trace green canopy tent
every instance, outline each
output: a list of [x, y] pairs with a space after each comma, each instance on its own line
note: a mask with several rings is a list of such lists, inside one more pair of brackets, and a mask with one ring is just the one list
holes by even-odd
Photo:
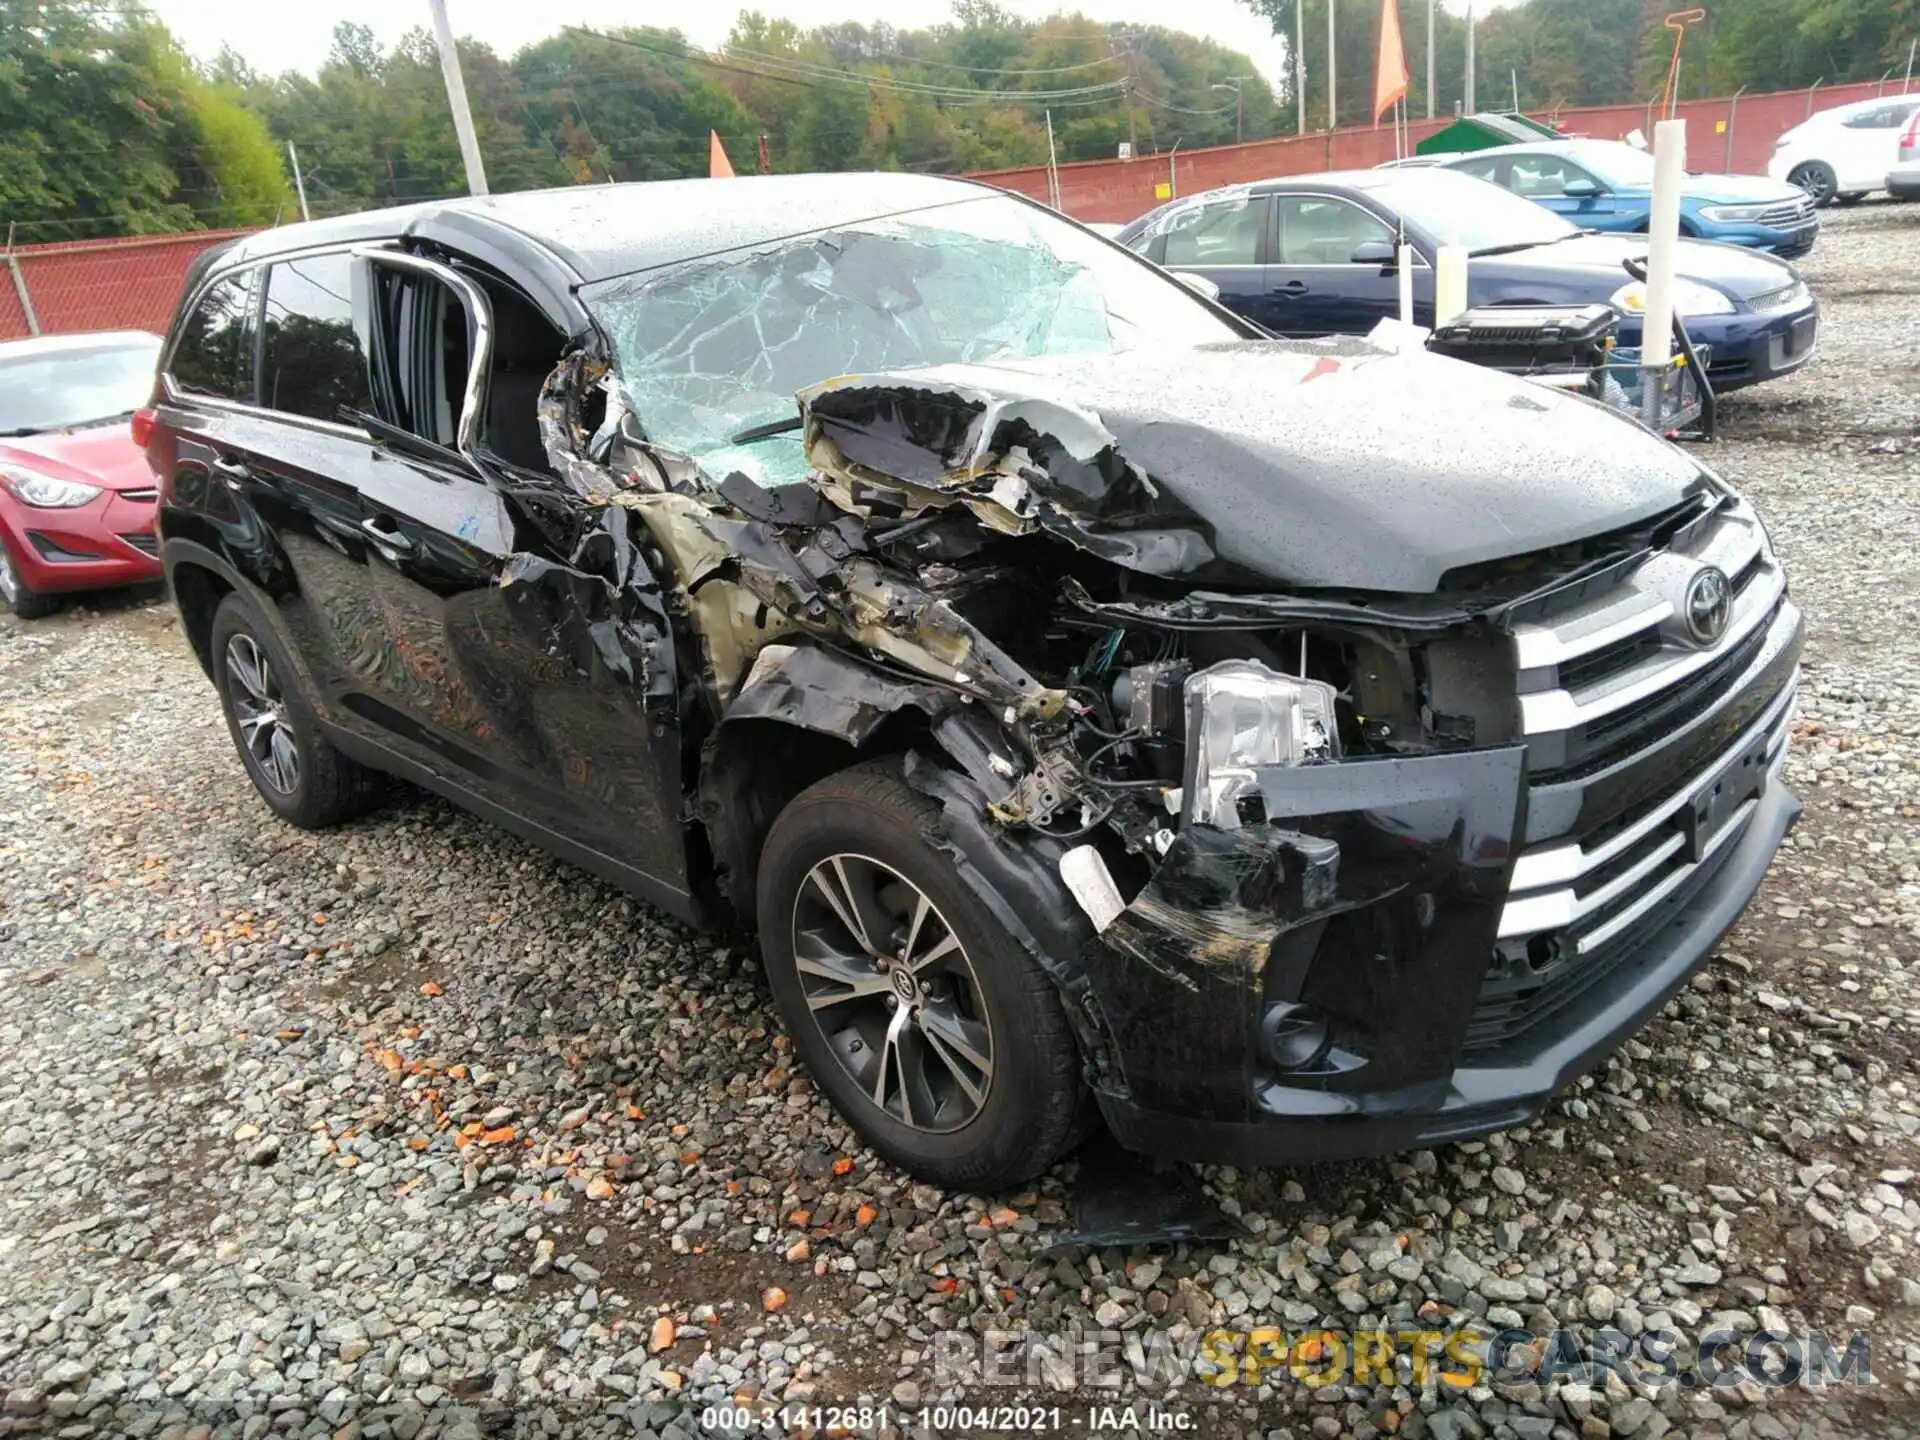
[[1562, 138], [1561, 132], [1523, 115], [1483, 112], [1459, 118], [1442, 130], [1418, 143], [1414, 150], [1420, 155], [1450, 155], [1512, 144]]

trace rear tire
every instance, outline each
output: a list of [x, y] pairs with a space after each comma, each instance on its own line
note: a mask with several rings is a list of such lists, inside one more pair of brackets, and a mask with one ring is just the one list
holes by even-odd
[[0, 604], [5, 604], [16, 617], [25, 620], [42, 618], [57, 610], [57, 602], [53, 597], [40, 594], [29, 589], [4, 540], [0, 538]]
[[379, 801], [382, 777], [338, 752], [321, 734], [311, 705], [298, 686], [297, 674], [270, 628], [243, 597], [229, 593], [214, 613], [209, 645], [214, 681], [237, 752], [262, 799], [280, 818], [302, 829], [324, 829], [365, 812]]
[[1808, 161], [1797, 165], [1789, 172], [1788, 181], [1802, 189], [1812, 201], [1816, 209], [1825, 208], [1833, 202], [1838, 189], [1837, 174], [1830, 165], [1819, 161]]
[[885, 759], [844, 770], [804, 790], [777, 818], [761, 855], [757, 901], [760, 944], [772, 992], [799, 1054], [840, 1115], [885, 1159], [918, 1177], [946, 1186], [989, 1192], [1028, 1181], [1063, 1155], [1085, 1132], [1078, 1054], [1053, 983], [958, 875], [951, 859], [926, 838], [941, 813], [936, 803], [904, 783], [898, 761]]

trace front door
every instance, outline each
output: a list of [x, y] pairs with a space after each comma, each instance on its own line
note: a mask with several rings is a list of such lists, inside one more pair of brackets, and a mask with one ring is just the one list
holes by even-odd
[[[524, 369], [520, 327], [497, 325], [494, 300], [472, 278], [407, 255], [369, 257], [374, 320], [373, 414], [386, 442], [360, 493], [362, 530], [370, 546], [368, 592], [387, 622], [382, 649], [368, 656], [363, 676], [397, 738], [461, 785], [533, 825], [617, 862], [660, 887], [683, 892], [687, 884], [677, 724], [646, 702], [656, 676], [642, 654], [665, 655], [671, 695], [671, 641], [608, 580], [593, 557], [558, 553], [551, 523], [536, 523], [518, 496], [534, 496], [543, 510], [567, 506], [591, 521], [587, 506], [554, 478], [524, 468], [545, 463], [506, 436], [533, 434], [536, 387], [513, 383]], [[629, 586], [650, 584], [642, 558], [627, 554]], [[487, 448], [490, 427], [520, 456], [511, 463]], [[500, 416], [490, 399], [529, 409], [525, 416]], [[503, 303], [530, 304], [501, 286]], [[550, 369], [558, 336], [542, 352]]]
[[[1268, 306], [1274, 319], [1266, 327], [1283, 336], [1307, 338], [1337, 334], [1367, 335], [1380, 320], [1398, 316], [1398, 277], [1395, 268], [1381, 262], [1379, 247], [1393, 248], [1397, 238], [1388, 223], [1359, 205], [1340, 197], [1312, 194], [1276, 195], [1273, 223], [1273, 263], [1267, 267]], [[1415, 322], [1430, 325], [1432, 309], [1430, 274], [1416, 258]], [[1354, 258], [1363, 246], [1369, 247], [1367, 259]]]

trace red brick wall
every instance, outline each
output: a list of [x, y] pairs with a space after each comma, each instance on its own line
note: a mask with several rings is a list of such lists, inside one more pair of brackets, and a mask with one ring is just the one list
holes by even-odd
[[[188, 266], [207, 248], [244, 231], [200, 231], [181, 234], [15, 247], [14, 252], [43, 334], [137, 327], [164, 334], [172, 316]], [[31, 334], [11, 273], [0, 272], [0, 339], [18, 338]]]
[[[1078, 219], [1127, 223], [1160, 203], [1155, 188], [1172, 180], [1175, 194], [1186, 195], [1218, 186], [1280, 176], [1370, 167], [1395, 157], [1392, 129], [1359, 128], [1187, 151], [1153, 157], [1080, 162], [1058, 166], [1063, 209]], [[1776, 138], [1808, 117], [1809, 92], [1793, 91], [1682, 103], [1678, 115], [1688, 122], [1688, 166], [1701, 170], [1764, 173]], [[1557, 122], [1567, 133], [1619, 140], [1637, 128], [1652, 139], [1653, 106], [1575, 108], [1536, 118]], [[1034, 166], [980, 173], [977, 177], [1040, 199], [1046, 199], [1046, 168]], [[1878, 86], [1871, 84], [1820, 88], [1811, 96], [1814, 111], [1876, 95]], [[1414, 144], [1450, 122], [1419, 120], [1410, 127]]]

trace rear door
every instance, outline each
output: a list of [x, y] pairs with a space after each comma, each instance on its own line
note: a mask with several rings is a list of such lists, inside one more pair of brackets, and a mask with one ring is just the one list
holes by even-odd
[[643, 702], [651, 675], [628, 659], [623, 640], [649, 619], [627, 614], [593, 558], [556, 553], [552, 526], [532, 523], [525, 507], [585, 507], [545, 469], [534, 412], [540, 383], [559, 356], [563, 337], [526, 326], [531, 302], [495, 277], [500, 306], [473, 273], [391, 251], [364, 257], [372, 305], [372, 389], [382, 460], [360, 492], [360, 529], [369, 540], [368, 595], [382, 626], [360, 672], [383, 724], [425, 765], [541, 832], [606, 857], [664, 890], [686, 890], [677, 728], [655, 729]]
[[[1328, 194], [1299, 193], [1274, 196], [1272, 248], [1274, 262], [1267, 267], [1268, 302], [1273, 319], [1266, 327], [1289, 338], [1369, 333], [1379, 320], [1398, 315], [1398, 279], [1396, 271], [1378, 260], [1356, 261], [1353, 256], [1362, 246], [1395, 245], [1395, 232], [1384, 220], [1351, 200]], [[1432, 301], [1430, 272], [1416, 259], [1415, 308], [1418, 323], [1430, 324]]]
[[1219, 287], [1221, 304], [1265, 327], [1273, 316], [1267, 291], [1264, 249], [1270, 201], [1266, 196], [1240, 193], [1197, 204], [1173, 217], [1169, 227], [1151, 239], [1147, 257], [1171, 270], [1201, 275]]

